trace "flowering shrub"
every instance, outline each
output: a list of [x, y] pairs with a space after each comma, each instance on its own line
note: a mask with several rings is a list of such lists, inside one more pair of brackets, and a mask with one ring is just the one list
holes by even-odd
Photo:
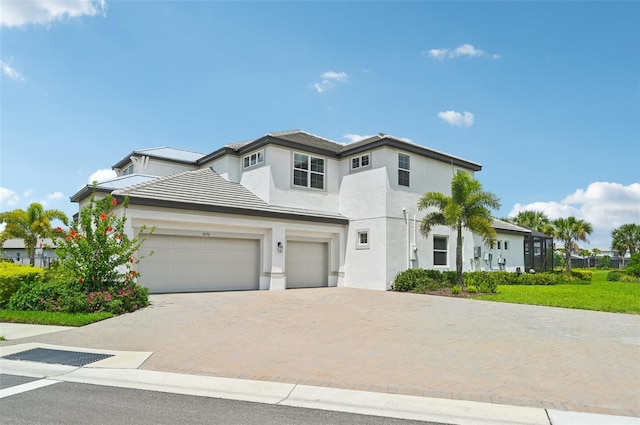
[[[128, 199], [124, 198], [121, 204], [110, 194], [99, 200], [95, 199], [95, 183], [94, 191], [90, 199], [90, 204], [84, 207], [80, 213], [78, 222], [74, 222], [67, 234], [60, 227], [56, 229], [59, 235], [56, 252], [62, 267], [72, 273], [73, 277], [89, 292], [108, 290], [113, 287], [118, 287], [125, 283], [134, 283], [139, 275], [134, 267], [143, 258], [134, 256], [145, 240], [142, 236], [147, 229], [143, 226], [137, 236], [130, 239], [125, 232], [126, 216], [126, 210], [128, 206]], [[116, 209], [122, 209], [122, 214], [116, 214]], [[153, 233], [153, 228], [148, 233]]]

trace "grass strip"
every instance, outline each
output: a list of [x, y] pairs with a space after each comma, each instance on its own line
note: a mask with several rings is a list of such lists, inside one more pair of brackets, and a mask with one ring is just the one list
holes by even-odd
[[610, 282], [606, 280], [607, 271], [595, 271], [591, 282], [576, 282], [576, 284], [564, 284], [548, 286], [536, 286], [502, 285], [498, 286], [498, 293], [493, 295], [487, 295], [476, 297], [479, 299], [493, 301], [547, 306], [619, 313], [640, 314], [640, 283], [628, 282]]
[[112, 313], [105, 312], [95, 313], [71, 313], [55, 312], [33, 311], [0, 310], [0, 322], [29, 324], [52, 325], [79, 327], [113, 317]]

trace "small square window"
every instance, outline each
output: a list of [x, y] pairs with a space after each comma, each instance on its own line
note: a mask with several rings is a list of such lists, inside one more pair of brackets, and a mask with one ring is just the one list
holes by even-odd
[[357, 233], [356, 245], [356, 249], [368, 249], [369, 247], [369, 231], [368, 229], [366, 230], [358, 230]]
[[351, 159], [351, 169], [354, 170], [365, 167], [368, 167], [370, 164], [370, 153], [369, 155], [368, 153], [363, 155], [352, 158]]
[[259, 151], [252, 154], [248, 155], [243, 158], [243, 168], [248, 168], [260, 164], [264, 162], [264, 153], [263, 151]]

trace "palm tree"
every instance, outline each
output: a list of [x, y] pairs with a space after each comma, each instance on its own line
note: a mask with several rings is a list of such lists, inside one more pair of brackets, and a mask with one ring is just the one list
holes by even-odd
[[623, 260], [628, 251], [632, 256], [636, 252], [640, 252], [640, 225], [633, 223], [625, 224], [613, 230], [611, 234], [612, 236], [612, 240], [611, 247], [618, 251]]
[[26, 211], [19, 209], [7, 212], [0, 213], [0, 223], [6, 223], [4, 231], [0, 235], [0, 243], [4, 243], [6, 240], [14, 238], [24, 240], [25, 249], [30, 259], [30, 263], [33, 267], [35, 263], [35, 251], [38, 239], [50, 237], [54, 234], [54, 230], [51, 225], [51, 221], [57, 219], [63, 222], [66, 226], [68, 219], [64, 212], [55, 209], [45, 210], [41, 204], [37, 203], [31, 203]]
[[593, 232], [593, 228], [591, 224], [583, 220], [577, 219], [572, 216], [567, 218], [560, 218], [553, 221], [552, 224], [554, 228], [553, 236], [564, 243], [567, 274], [571, 272], [571, 254], [578, 251], [577, 241], [588, 242], [587, 236]]
[[587, 269], [589, 266], [589, 264], [587, 260], [590, 255], [591, 255], [591, 251], [587, 249], [579, 249], [578, 251], [579, 255], [583, 257], [583, 266], [587, 265]]
[[546, 214], [540, 211], [528, 210], [524, 210], [519, 212], [516, 216], [510, 219], [510, 221], [517, 225], [526, 227], [531, 229], [548, 235], [552, 234], [553, 229], [551, 225], [551, 221]]
[[482, 237], [486, 244], [490, 246], [495, 240], [496, 234], [493, 225], [493, 218], [490, 209], [500, 209], [500, 202], [495, 194], [483, 191], [481, 183], [465, 173], [456, 173], [453, 177], [451, 183], [451, 197], [439, 192], [428, 192], [422, 196], [418, 204], [419, 211], [435, 206], [435, 210], [429, 211], [421, 221], [420, 228], [421, 233], [424, 237], [428, 236], [434, 226], [439, 225], [447, 226], [457, 232], [456, 249], [456, 260], [457, 282], [462, 287], [462, 228], [467, 229]]

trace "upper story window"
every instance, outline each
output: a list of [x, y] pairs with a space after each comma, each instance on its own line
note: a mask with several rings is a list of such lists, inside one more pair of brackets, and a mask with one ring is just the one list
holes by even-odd
[[321, 158], [299, 153], [294, 153], [293, 170], [293, 185], [298, 186], [319, 189], [324, 189], [325, 160]]
[[399, 153], [398, 156], [398, 185], [409, 187], [410, 185], [410, 156], [405, 154]]
[[369, 166], [370, 164], [370, 154], [367, 153], [360, 156], [355, 157], [351, 158], [351, 169], [354, 170]]
[[264, 150], [260, 150], [244, 157], [243, 160], [243, 168], [247, 168], [260, 164], [264, 162]]
[[134, 167], [132, 163], [131, 165], [130, 165], [126, 168], [122, 170], [121, 175], [126, 175], [133, 174]]

